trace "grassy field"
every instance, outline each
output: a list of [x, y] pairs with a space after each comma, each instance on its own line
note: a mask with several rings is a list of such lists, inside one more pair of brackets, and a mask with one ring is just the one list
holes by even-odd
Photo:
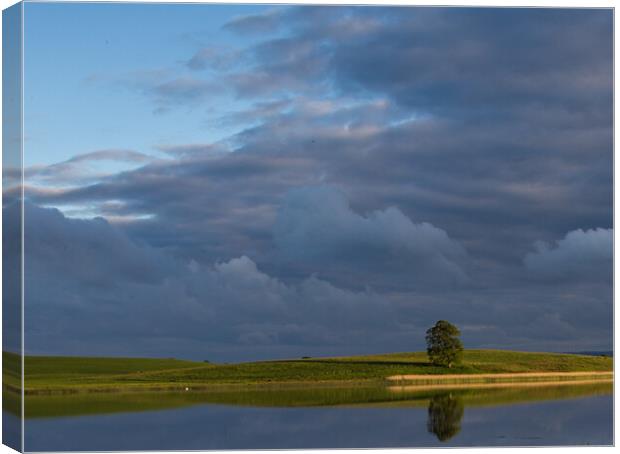
[[[393, 375], [421, 374], [427, 375], [544, 372], [607, 371], [613, 370], [613, 358], [567, 354], [533, 353], [493, 350], [466, 350], [464, 354], [462, 364], [451, 369], [429, 365], [425, 352], [330, 358], [312, 358], [293, 360], [250, 362], [234, 364], [216, 364], [168, 359], [69, 357], [26, 356], [25, 361], [25, 393], [33, 394], [109, 391], [169, 390], [189, 388], [193, 390], [204, 389], [225, 385], [296, 384], [310, 383], [321, 384], [365, 383], [380, 382]], [[18, 356], [3, 351], [3, 381], [5, 390], [16, 390], [20, 386]]]

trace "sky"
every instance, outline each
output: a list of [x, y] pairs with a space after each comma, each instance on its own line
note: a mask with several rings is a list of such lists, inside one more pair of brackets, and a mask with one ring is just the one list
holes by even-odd
[[[169, 357], [232, 361], [423, 350], [425, 330], [441, 318], [459, 326], [465, 347], [555, 351], [611, 350], [613, 333], [612, 258], [613, 252], [612, 11], [608, 9], [528, 9], [234, 5], [25, 3], [24, 15], [25, 336], [27, 353]], [[5, 219], [17, 219], [18, 169], [4, 168], [3, 209]], [[7, 222], [4, 231], [18, 236], [18, 225]], [[18, 248], [4, 248], [5, 260], [18, 253]]]

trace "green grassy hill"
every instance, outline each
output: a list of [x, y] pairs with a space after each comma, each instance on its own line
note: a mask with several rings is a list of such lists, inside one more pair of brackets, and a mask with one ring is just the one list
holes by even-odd
[[[461, 365], [449, 369], [430, 365], [424, 352], [345, 357], [253, 362], [233, 364], [217, 364], [169, 359], [28, 356], [25, 360], [25, 391], [30, 394], [43, 393], [91, 391], [155, 390], [176, 389], [187, 387], [195, 389], [212, 387], [216, 385], [238, 385], [298, 383], [360, 383], [384, 380], [388, 376], [406, 374], [463, 374], [541, 372], [606, 371], [613, 370], [613, 358], [569, 354], [535, 353], [493, 350], [465, 350]], [[2, 379], [6, 390], [20, 387], [18, 356], [3, 351], [4, 370]]]

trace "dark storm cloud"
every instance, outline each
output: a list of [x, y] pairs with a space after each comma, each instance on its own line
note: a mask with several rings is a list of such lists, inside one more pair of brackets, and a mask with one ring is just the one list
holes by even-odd
[[[368, 289], [356, 291], [340, 288], [316, 276], [309, 276], [294, 284], [288, 284], [260, 269], [253, 260], [244, 255], [227, 260], [204, 265], [192, 260], [179, 259], [159, 248], [132, 240], [121, 230], [101, 219], [85, 220], [67, 219], [57, 211], [26, 204], [26, 278], [29, 290], [26, 295], [26, 351], [34, 353], [43, 353], [176, 356], [221, 360], [297, 356], [302, 352], [310, 355], [372, 351], [376, 352], [402, 349], [404, 345], [422, 349], [423, 330], [448, 309], [454, 321], [461, 326], [468, 345], [512, 345], [532, 349], [542, 344], [564, 350], [587, 333], [583, 346], [598, 347], [609, 334], [608, 306], [595, 296], [601, 290], [589, 285], [582, 290], [587, 299], [575, 294], [564, 296], [549, 288], [542, 290], [533, 302], [524, 288], [505, 289], [488, 292], [457, 291], [409, 293], [378, 293]], [[13, 206], [6, 209], [4, 220], [16, 220]], [[6, 248], [6, 258], [11, 259], [12, 249]], [[588, 305], [588, 316], [579, 315]]]
[[[161, 345], [148, 349], [150, 338], [166, 338], [195, 347], [183, 353], [194, 357], [204, 354], [218, 359], [253, 346], [336, 345], [359, 341], [358, 334], [399, 328], [387, 300], [369, 291], [355, 292], [338, 288], [315, 277], [308, 277], [295, 286], [287, 285], [259, 270], [254, 262], [245, 255], [204, 267], [193, 261], [182, 261], [146, 244], [139, 244], [103, 219], [83, 220], [66, 219], [59, 211], [26, 204], [26, 280], [30, 283], [26, 301], [27, 351], [51, 353], [59, 350], [77, 353], [90, 349], [96, 353], [173, 355], [176, 351]], [[15, 205], [5, 209], [5, 220], [16, 219]], [[7, 254], [18, 254], [8, 247]], [[243, 355], [249, 359], [256, 351]], [[56, 336], [63, 332], [62, 340]]]
[[215, 152], [171, 160], [164, 160], [107, 178], [96, 184], [63, 191], [39, 191], [29, 187], [26, 196], [37, 203], [56, 205], [98, 205], [118, 200], [121, 204], [108, 206], [107, 216], [153, 215], [153, 220], [128, 225], [138, 235], [161, 246], [173, 248], [185, 256], [198, 252], [206, 254], [205, 260], [227, 259], [253, 251], [268, 249], [271, 238], [270, 230], [280, 198], [291, 187], [304, 182], [311, 184], [319, 181], [319, 173], [315, 163], [303, 156], [280, 153], [269, 156], [247, 153], [227, 153]]
[[[342, 95], [367, 96], [371, 94], [388, 96], [395, 102], [418, 114], [451, 118], [467, 129], [492, 126], [508, 127], [513, 137], [528, 137], [522, 134], [540, 133], [548, 125], [556, 129], [576, 121], [583, 127], [602, 130], [609, 136], [611, 117], [612, 48], [611, 41], [612, 20], [609, 10], [432, 8], [315, 8], [286, 9], [281, 21], [292, 30], [287, 37], [263, 41], [251, 50], [256, 63], [247, 72], [235, 74], [237, 89], [246, 96], [289, 90], [336, 90]], [[317, 13], [323, 20], [316, 20]]]
[[333, 63], [344, 87], [356, 84], [362, 88], [387, 92], [399, 102], [424, 111], [457, 112], [461, 115], [482, 115], [491, 120], [493, 112], [506, 112], [510, 117], [513, 107], [533, 104], [544, 110], [546, 106], [561, 105], [581, 111], [595, 107], [610, 109], [609, 91], [611, 86], [612, 45], [611, 40], [612, 20], [609, 10], [509, 9], [445, 9], [403, 9], [395, 27], [384, 27], [366, 37], [338, 47]]
[[[463, 218], [459, 213], [468, 212], [485, 223], [501, 222], [504, 232], [514, 220], [539, 224], [520, 245], [524, 247], [542, 235], [549, 240], [569, 230], [611, 226], [611, 138], [612, 22], [609, 10], [423, 8], [291, 8], [280, 12], [281, 26], [291, 29], [287, 37], [263, 41], [252, 50], [256, 63], [249, 73], [237, 76], [253, 78], [252, 95], [294, 88], [319, 91], [327, 86], [345, 96], [386, 97], [404, 109], [417, 122], [393, 128], [390, 117], [375, 121], [373, 127], [387, 130], [383, 134], [355, 142], [353, 137], [345, 144], [328, 141], [303, 118], [285, 115], [244, 133], [248, 148], [265, 150], [283, 147], [315, 153], [317, 148], [330, 149], [329, 153], [340, 155], [351, 171], [347, 177], [359, 180], [359, 187], [373, 186], [364, 195], [352, 196], [354, 201], [376, 199], [378, 191], [391, 191], [390, 182], [409, 180], [416, 197], [407, 197], [403, 186], [393, 189], [399, 206], [414, 203], [434, 219], [439, 215]], [[317, 54], [320, 76], [305, 70], [304, 64]], [[348, 145], [365, 151], [362, 165], [358, 154], [344, 155]], [[349, 111], [346, 126], [355, 126], [359, 116]], [[335, 131], [345, 125], [326, 114]], [[575, 215], [568, 208], [576, 199], [581, 211]], [[293, 86], [281, 78], [295, 75]]]
[[283, 115], [240, 135], [244, 150], [268, 156], [271, 150], [284, 150], [314, 160], [325, 182], [342, 185], [356, 211], [367, 212], [395, 205], [408, 217], [432, 223], [473, 248], [476, 254], [511, 255], [514, 263], [519, 263], [534, 241], [541, 239], [550, 240], [564, 234], [568, 230], [611, 226], [611, 172], [609, 164], [611, 145], [610, 130], [593, 131], [574, 122], [560, 128], [532, 133], [527, 137], [507, 125], [489, 130], [482, 126], [473, 128], [458, 122], [436, 119], [419, 119], [392, 126], [389, 107], [365, 106], [355, 111], [343, 108], [329, 115]]
[[524, 259], [525, 266], [538, 278], [555, 281], [576, 280], [590, 280], [608, 282], [612, 282], [613, 262], [613, 229], [591, 229], [586, 231], [578, 230], [568, 232], [564, 238], [556, 241], [554, 246], [544, 242], [536, 242], [536, 251], [527, 254]]
[[[161, 259], [161, 255], [158, 251], [148, 248], [141, 248], [112, 226], [103, 217], [90, 220], [68, 219], [57, 209], [43, 209], [27, 203], [24, 210], [25, 226], [25, 253], [32, 262], [28, 267], [29, 272], [38, 273], [41, 277], [50, 269], [62, 270], [65, 275], [84, 286], [103, 287], [111, 281], [126, 279], [141, 283], [159, 282], [176, 273], [174, 265]], [[9, 211], [8, 215], [12, 217], [15, 213]]]
[[446, 232], [427, 223], [415, 224], [397, 208], [391, 207], [362, 216], [352, 210], [345, 195], [335, 188], [327, 186], [316, 186], [291, 190], [280, 207], [274, 229], [274, 241], [283, 259], [292, 266], [301, 263], [306, 267], [310, 266], [335, 280], [340, 280], [347, 276], [350, 284], [362, 282], [368, 286], [385, 284], [387, 275], [401, 287], [419, 286], [456, 285], [465, 283], [468, 279], [460, 265], [465, 259], [466, 253], [460, 245], [449, 238]]
[[463, 244], [477, 262], [488, 270], [501, 270], [502, 263], [521, 267], [522, 259], [536, 240], [553, 240], [569, 230], [611, 225], [609, 176], [603, 133], [587, 136], [590, 143], [601, 147], [601, 152], [584, 152], [579, 137], [583, 132], [577, 129], [563, 131], [560, 140], [549, 131], [522, 141], [507, 134], [505, 130], [466, 129], [452, 121], [422, 119], [389, 126], [394, 115], [389, 103], [373, 102], [351, 108], [324, 101], [310, 108], [307, 103], [297, 103], [293, 112], [274, 116], [262, 125], [245, 131], [234, 139], [243, 145], [237, 151], [213, 152], [217, 147], [207, 145], [183, 145], [165, 148], [180, 159], [156, 163], [107, 179], [98, 184], [60, 193], [31, 194], [34, 199], [46, 203], [102, 202], [109, 199], [125, 201], [118, 214], [135, 212], [157, 214], [158, 229], [168, 229], [170, 240], [178, 241], [182, 238], [172, 233], [179, 226], [186, 232], [188, 244], [195, 244], [203, 236], [221, 245], [217, 258], [228, 257], [224, 251], [231, 246], [239, 255], [245, 247], [268, 251], [276, 211], [287, 191], [298, 186], [330, 183], [338, 185], [346, 193], [354, 212], [366, 213], [396, 206], [406, 217], [435, 225]]
[[[611, 17], [609, 10], [374, 8], [302, 8], [237, 19], [226, 27], [233, 32], [261, 33], [261, 42], [239, 52], [243, 64], [214, 68], [208, 52], [195, 53], [191, 69], [220, 71], [217, 81], [244, 99], [247, 109], [225, 115], [223, 123], [244, 125], [241, 131], [219, 143], [183, 143], [158, 146], [171, 157], [66, 190], [26, 187], [26, 198], [39, 205], [92, 205], [109, 219], [135, 219], [120, 225], [70, 224], [93, 233], [98, 225], [106, 239], [115, 228], [144, 251], [125, 246], [138, 257], [151, 253], [148, 281], [118, 279], [104, 296], [84, 290], [77, 282], [71, 292], [90, 305], [123, 304], [145, 314], [137, 347], [145, 351], [154, 326], [165, 325], [170, 348], [215, 346], [223, 356], [246, 349], [246, 357], [296, 353], [312, 346], [314, 352], [398, 350], [412, 338], [423, 340], [425, 327], [445, 317], [462, 327], [467, 346], [568, 350], [610, 348], [612, 295], [610, 280], [613, 175]], [[193, 105], [211, 95], [201, 82], [181, 83], [175, 74], [140, 79], [157, 107]], [[103, 246], [81, 256], [112, 263]], [[373, 330], [374, 345], [366, 344], [367, 330]], [[121, 321], [117, 328], [130, 336]]]

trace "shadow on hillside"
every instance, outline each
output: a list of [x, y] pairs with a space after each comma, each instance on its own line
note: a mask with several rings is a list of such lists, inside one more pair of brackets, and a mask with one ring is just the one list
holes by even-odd
[[349, 364], [364, 365], [374, 365], [397, 366], [412, 366], [424, 368], [436, 368], [438, 367], [424, 361], [390, 361], [382, 360], [384, 361], [368, 360], [344, 360], [316, 359], [308, 358], [310, 359], [294, 360], [290, 360], [285, 362], [306, 363], [313, 363], [332, 364], [345, 365]]

